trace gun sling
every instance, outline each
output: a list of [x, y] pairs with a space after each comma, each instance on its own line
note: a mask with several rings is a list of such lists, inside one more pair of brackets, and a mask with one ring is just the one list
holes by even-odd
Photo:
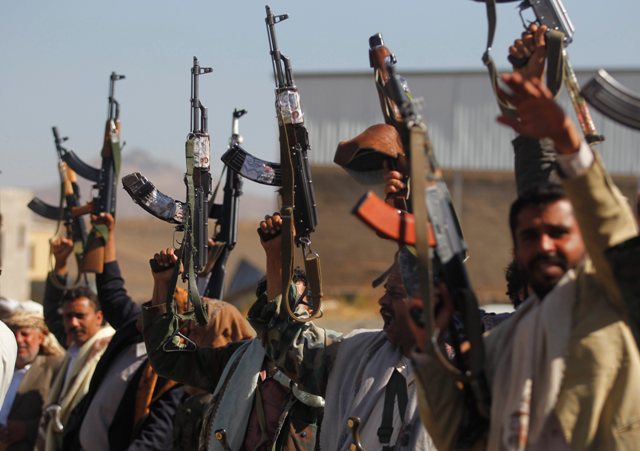
[[[488, 26], [486, 49], [482, 57], [483, 62], [488, 71], [495, 97], [501, 112], [505, 115], [514, 117], [516, 113], [513, 107], [501, 99], [498, 93], [498, 71], [491, 55], [497, 22], [496, 0], [475, 0], [484, 2], [486, 6], [486, 11]], [[562, 84], [565, 60], [564, 59], [563, 44], [564, 36], [561, 32], [554, 30], [549, 30], [546, 35], [547, 49], [547, 85], [551, 92], [556, 96]]]

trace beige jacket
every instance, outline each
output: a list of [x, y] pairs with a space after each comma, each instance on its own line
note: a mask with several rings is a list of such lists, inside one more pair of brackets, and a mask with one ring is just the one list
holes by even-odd
[[[637, 235], [637, 227], [632, 213], [626, 201], [613, 184], [597, 159], [586, 174], [562, 181], [572, 203], [590, 257], [567, 286], [574, 295], [554, 299], [556, 304], [571, 303], [570, 312], [563, 325], [569, 329], [564, 354], [564, 367], [553, 410], [561, 434], [573, 450], [636, 450], [640, 442], [640, 356], [632, 334], [626, 322], [622, 301], [604, 254], [605, 249]], [[453, 449], [457, 438], [458, 426], [462, 420], [465, 408], [461, 394], [452, 379], [427, 355], [416, 367], [422, 391], [420, 398], [422, 419], [439, 450]], [[505, 371], [504, 365], [514, 351], [512, 332], [527, 316], [532, 309], [521, 310], [485, 338], [486, 370], [490, 388], [496, 374]], [[544, 303], [567, 292], [558, 287], [545, 298]], [[473, 449], [486, 449], [485, 440], [478, 440]], [[500, 386], [492, 390], [508, 390], [510, 387]]]

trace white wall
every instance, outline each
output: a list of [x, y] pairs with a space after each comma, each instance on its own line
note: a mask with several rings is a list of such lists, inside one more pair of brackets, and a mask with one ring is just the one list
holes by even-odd
[[0, 231], [0, 255], [2, 267], [2, 273], [0, 277], [0, 295], [9, 298], [20, 300], [30, 299], [30, 272], [31, 242], [30, 238], [32, 225], [32, 213], [26, 206], [33, 196], [31, 192], [23, 189], [3, 188], [0, 191], [0, 213], [2, 217], [2, 223]]

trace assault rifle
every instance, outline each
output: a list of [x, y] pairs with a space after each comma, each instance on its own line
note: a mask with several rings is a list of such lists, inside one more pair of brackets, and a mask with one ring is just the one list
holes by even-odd
[[319, 255], [311, 249], [311, 234], [315, 229], [318, 222], [315, 197], [308, 160], [309, 140], [300, 103], [300, 96], [293, 79], [290, 59], [281, 53], [276, 40], [275, 25], [288, 18], [288, 14], [274, 15], [269, 6], [266, 6], [266, 24], [275, 82], [276, 110], [279, 128], [280, 154], [280, 164], [265, 161], [249, 155], [238, 147], [230, 149], [221, 158], [232, 169], [239, 174], [256, 182], [273, 186], [281, 186], [282, 207], [280, 213], [283, 219], [283, 267], [282, 276], [283, 300], [288, 299], [288, 292], [293, 272], [293, 241], [301, 248], [307, 277], [309, 282], [305, 294], [313, 309], [313, 316], [302, 320], [294, 315], [288, 302], [283, 302], [290, 316], [297, 321], [305, 322], [320, 314], [320, 308], [322, 293]]
[[60, 192], [60, 206], [55, 206], [51, 205], [35, 197], [29, 202], [28, 206], [32, 211], [41, 216], [48, 219], [58, 221], [59, 224], [63, 224], [66, 230], [66, 235], [74, 241], [74, 252], [79, 269], [82, 267], [82, 261], [87, 235], [86, 224], [81, 216], [74, 216], [72, 212], [80, 206], [80, 193], [79, 188], [76, 182], [76, 174], [62, 159], [63, 154], [70, 152], [62, 145], [68, 138], [59, 136], [57, 127], [52, 127], [55, 145], [59, 160], [58, 167], [61, 185]]
[[591, 79], [582, 87], [581, 94], [594, 108], [609, 118], [619, 123], [640, 131], [640, 96], [621, 84], [608, 73], [604, 69], [600, 69], [595, 76]]
[[[102, 163], [100, 168], [95, 168], [85, 163], [71, 150], [62, 149], [60, 154], [63, 161], [80, 176], [94, 182], [95, 195], [92, 200], [85, 205], [72, 209], [72, 216], [78, 216], [91, 213], [97, 215], [104, 212], [112, 214], [115, 218], [116, 204], [116, 187], [120, 167], [121, 151], [122, 147], [120, 141], [121, 124], [119, 118], [119, 104], [115, 99], [114, 94], [115, 82], [126, 77], [112, 72], [110, 76], [110, 81], [108, 103], [108, 115], [105, 127], [103, 145], [101, 152]], [[81, 271], [102, 273], [104, 262], [104, 246], [108, 238], [108, 228], [104, 225], [93, 225], [86, 242], [83, 264]]]
[[[423, 312], [412, 312], [412, 317], [418, 326], [424, 328], [430, 340], [429, 345], [438, 357], [441, 364], [459, 381], [464, 385], [469, 408], [477, 414], [475, 420], [465, 425], [459, 437], [469, 439], [476, 436], [486, 423], [489, 413], [489, 393], [484, 373], [484, 351], [478, 305], [469, 280], [464, 263], [467, 256], [467, 247], [454, 209], [428, 134], [426, 125], [417, 110], [406, 81], [395, 72], [395, 58], [384, 44], [380, 33], [370, 37], [370, 58], [385, 120], [396, 128], [402, 142], [411, 189], [406, 212], [385, 205], [385, 209], [369, 208], [368, 200], [375, 199], [375, 194], [367, 193], [354, 209], [354, 213], [378, 232], [385, 232], [385, 227], [390, 223], [399, 227], [389, 235], [400, 238], [400, 242], [415, 244], [417, 266], [411, 274], [403, 273], [405, 285], [408, 278], [417, 276], [419, 289], [415, 296], [422, 298]], [[443, 354], [439, 342], [442, 332], [436, 326], [433, 319], [435, 300], [433, 288], [434, 279], [445, 283], [464, 326], [463, 336], [454, 328], [453, 321], [449, 328], [449, 339], [455, 350], [455, 357], [453, 361]], [[470, 341], [471, 347], [464, 359], [460, 347], [464, 340]], [[413, 219], [413, 237], [408, 233], [407, 220]], [[371, 213], [379, 215], [371, 217]]]
[[[177, 317], [181, 319], [195, 318], [199, 324], [205, 325], [208, 319], [197, 288], [196, 276], [205, 268], [207, 260], [208, 223], [209, 213], [208, 202], [211, 191], [210, 158], [210, 137], [208, 133], [208, 121], [207, 108], [203, 106], [199, 98], [199, 76], [212, 72], [212, 68], [199, 66], [198, 58], [194, 57], [191, 70], [190, 129], [185, 146], [186, 169], [184, 180], [186, 187], [186, 198], [185, 202], [177, 201], [158, 191], [148, 179], [139, 173], [132, 173], [122, 178], [123, 187], [135, 202], [147, 211], [158, 218], [170, 223], [176, 224], [176, 231], [184, 233], [179, 251], [184, 270], [181, 278], [187, 282], [188, 298], [195, 310], [182, 314], [178, 314], [173, 298], [179, 275], [180, 264], [175, 265], [171, 288], [167, 294], [167, 308]], [[150, 265], [154, 271], [163, 271], [152, 258]], [[169, 339], [167, 346], [178, 346]], [[181, 337], [188, 343], [193, 344], [185, 337]]]
[[[223, 204], [212, 203], [209, 216], [216, 220], [216, 230], [213, 236], [214, 246], [209, 248], [209, 258], [204, 273], [211, 273], [203, 296], [221, 300], [223, 296], [227, 260], [237, 241], [237, 229], [239, 206], [239, 199], [242, 194], [242, 180], [238, 173], [230, 168], [226, 168], [226, 176], [223, 191]], [[243, 140], [239, 132], [239, 119], [248, 111], [234, 109], [232, 119], [232, 132], [228, 149], [239, 148]], [[215, 199], [215, 189], [212, 201]]]
[[[537, 24], [546, 25], [549, 30], [546, 35], [547, 47], [547, 84], [554, 96], [564, 83], [572, 103], [577, 118], [587, 142], [595, 144], [604, 141], [604, 136], [598, 133], [584, 98], [580, 95], [580, 87], [574, 71], [570, 64], [566, 48], [573, 40], [574, 27], [561, 0], [473, 0], [486, 4], [488, 22], [489, 26], [486, 49], [483, 55], [482, 60], [488, 70], [494, 90], [497, 94], [498, 86], [497, 70], [491, 56], [491, 52], [497, 19], [496, 8], [496, 3], [519, 2], [520, 15], [524, 28], [528, 27], [522, 12], [530, 8], [535, 15]], [[506, 114], [514, 114], [514, 110], [496, 95], [501, 110]], [[524, 66], [528, 61], [509, 58], [515, 67]]]

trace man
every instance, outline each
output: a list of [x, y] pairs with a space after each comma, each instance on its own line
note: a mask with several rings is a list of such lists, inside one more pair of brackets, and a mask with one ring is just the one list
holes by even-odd
[[52, 385], [40, 425], [37, 448], [41, 450], [62, 450], [62, 433], [71, 412], [88, 391], [91, 378], [98, 362], [105, 350], [114, 331], [110, 326], [103, 326], [103, 314], [96, 294], [86, 287], [82, 286], [65, 291], [62, 300], [62, 319], [67, 341], [70, 344], [61, 367]]
[[386, 274], [385, 292], [379, 301], [384, 326], [382, 330], [357, 330], [345, 336], [336, 336], [331, 332], [309, 323], [303, 325], [290, 320], [281, 302], [281, 241], [280, 230], [282, 219], [277, 213], [261, 222], [262, 236], [273, 236], [271, 240], [261, 241], [267, 256], [267, 296], [256, 303], [249, 313], [249, 318], [267, 353], [283, 371], [308, 392], [325, 397], [326, 402], [320, 435], [320, 449], [348, 449], [355, 438], [348, 425], [349, 417], [356, 417], [360, 419], [359, 433], [362, 446], [366, 449], [385, 449], [429, 450], [435, 449], [418, 416], [415, 378], [408, 357], [415, 344], [414, 337], [405, 325], [409, 320], [409, 311], [405, 302], [407, 296], [397, 262]]
[[[104, 224], [110, 233], [104, 248], [104, 268], [102, 273], [96, 275], [96, 284], [102, 312], [105, 318], [117, 331], [113, 336], [93, 372], [86, 394], [70, 414], [63, 433], [62, 449], [69, 451], [82, 449], [86, 451], [119, 450], [164, 450], [171, 439], [173, 419], [176, 409], [183, 397], [182, 388], [173, 381], [158, 377], [149, 365], [143, 340], [137, 324], [142, 310], [127, 294], [117, 261], [115, 220], [112, 215], [105, 213], [91, 219], [96, 224]], [[52, 243], [52, 252], [55, 257], [55, 268], [66, 268], [66, 263], [73, 250], [73, 242], [65, 238]], [[67, 271], [58, 271], [59, 281], [64, 282]], [[58, 296], [54, 289], [49, 293]]]
[[13, 378], [7, 395], [0, 411], [0, 424], [4, 425], [0, 431], [0, 443], [6, 450], [33, 450], [35, 444], [40, 416], [53, 379], [57, 373], [64, 357], [64, 351], [46, 327], [42, 313], [22, 311], [18, 310], [4, 320], [14, 334], [18, 347], [18, 351]]
[[[605, 249], [637, 235], [637, 227], [631, 210], [602, 167], [598, 158], [583, 141], [571, 121], [553, 100], [551, 94], [538, 78], [526, 79], [518, 73], [501, 77], [511, 93], [501, 93], [517, 110], [517, 118], [499, 117], [499, 122], [510, 126], [518, 133], [535, 139], [550, 138], [554, 144], [565, 194], [554, 187], [522, 194], [512, 205], [510, 219], [515, 258], [533, 293], [510, 319], [489, 333], [485, 340], [486, 356], [485, 367], [492, 398], [489, 431], [475, 446], [492, 450], [583, 449], [636, 449], [640, 439], [640, 386], [634, 382], [640, 377], [640, 357], [627, 321], [620, 294], [604, 254]], [[459, 389], [436, 361], [433, 351], [425, 339], [417, 339], [423, 350], [414, 356], [424, 394], [421, 398], [421, 413], [428, 430], [440, 449], [452, 449], [461, 439], [458, 427], [467, 412]]]
[[[204, 419], [198, 449], [229, 451], [239, 449], [300, 451], [317, 449], [317, 424], [322, 415], [323, 398], [305, 392], [274, 366], [273, 361], [267, 357], [259, 341], [244, 333], [246, 340], [216, 348], [210, 347], [206, 342], [200, 347], [186, 339], [180, 332], [178, 320], [172, 313], [167, 311], [166, 296], [172, 274], [170, 268], [179, 262], [173, 249], [165, 249], [156, 254], [154, 258], [158, 266], [167, 270], [153, 273], [154, 282], [153, 297], [143, 308], [144, 334], [150, 360], [158, 373], [213, 394], [213, 400]], [[221, 327], [230, 331], [234, 328], [225, 327], [230, 321], [219, 314]], [[183, 350], [176, 350], [175, 342], [189, 345]], [[242, 330], [251, 329], [243, 325]]]
[[[232, 342], [251, 339], [255, 337], [255, 333], [239, 311], [234, 306], [223, 301], [205, 298], [204, 301], [209, 319], [206, 326], [199, 326], [192, 319], [183, 333], [199, 347], [221, 348]], [[173, 451], [190, 451], [198, 449], [200, 435], [204, 426], [203, 422], [208, 411], [214, 400], [213, 394], [201, 388], [189, 386], [185, 386], [185, 392], [191, 396], [178, 407], [174, 420]], [[184, 307], [182, 311], [186, 310], [186, 296], [184, 296]]]

